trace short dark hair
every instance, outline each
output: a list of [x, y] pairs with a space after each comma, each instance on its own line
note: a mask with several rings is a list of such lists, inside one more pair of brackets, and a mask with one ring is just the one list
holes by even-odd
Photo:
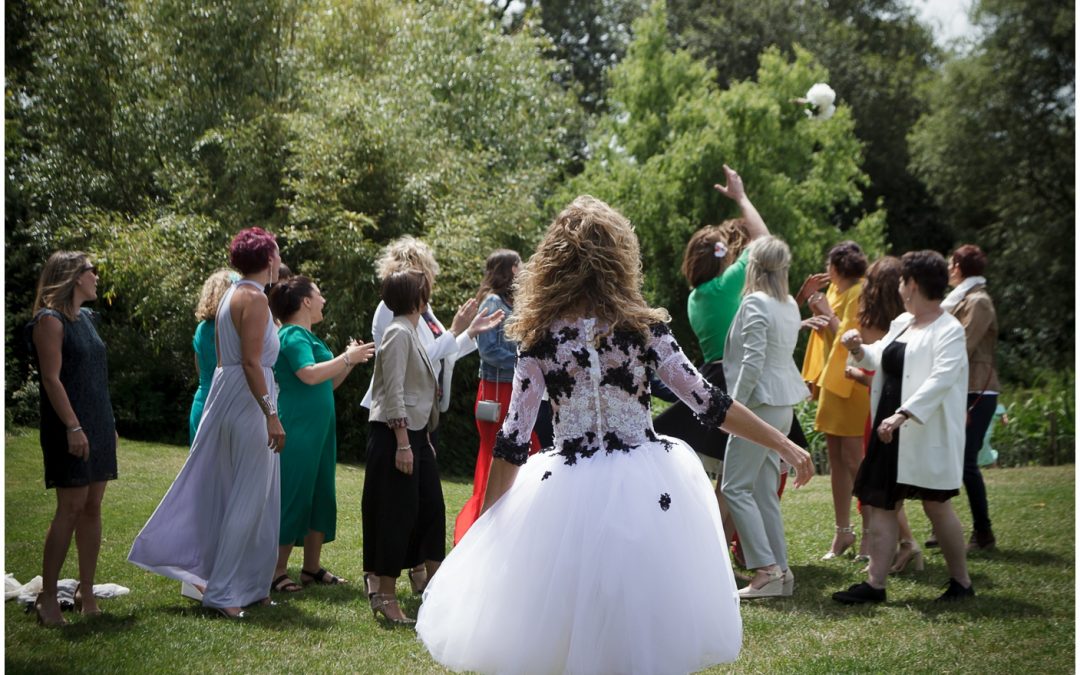
[[274, 235], [258, 227], [252, 227], [240, 231], [233, 239], [230, 245], [230, 264], [242, 274], [246, 275], [261, 271], [267, 267], [277, 245]]
[[291, 277], [272, 286], [268, 298], [269, 306], [275, 318], [283, 322], [294, 315], [301, 307], [303, 300], [312, 296], [315, 286], [311, 279], [302, 275], [291, 276]]
[[858, 279], [865, 275], [868, 265], [868, 260], [862, 249], [856, 242], [848, 240], [839, 243], [831, 248], [828, 254], [828, 262], [836, 270], [838, 274], [846, 279]]
[[979, 246], [971, 244], [966, 244], [957, 248], [953, 253], [951, 257], [952, 262], [958, 266], [961, 274], [965, 278], [973, 276], [981, 276], [985, 270], [988, 260], [986, 255]]
[[935, 250], [922, 250], [905, 253], [901, 259], [901, 277], [905, 282], [914, 281], [927, 299], [934, 300], [944, 299], [948, 283], [948, 266], [943, 256]]
[[380, 294], [382, 300], [395, 316], [408, 314], [418, 309], [422, 309], [428, 302], [430, 298], [431, 288], [429, 279], [424, 273], [418, 270], [402, 270], [391, 274], [384, 279], [381, 285]]

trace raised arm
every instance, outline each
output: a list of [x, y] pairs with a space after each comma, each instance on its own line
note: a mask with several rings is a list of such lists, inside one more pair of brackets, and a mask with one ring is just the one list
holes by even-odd
[[725, 175], [726, 185], [715, 184], [714, 189], [735, 202], [739, 207], [746, 222], [749, 236], [752, 241], [769, 234], [769, 230], [758, 212], [751, 202], [745, 191], [742, 180], [738, 173], [724, 163], [723, 170]]

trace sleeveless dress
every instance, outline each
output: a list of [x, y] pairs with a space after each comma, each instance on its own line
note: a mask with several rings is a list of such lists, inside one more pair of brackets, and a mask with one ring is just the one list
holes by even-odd
[[98, 316], [88, 308], [81, 308], [78, 321], [71, 321], [61, 313], [51, 309], [41, 309], [26, 328], [35, 365], [38, 357], [31, 336], [33, 326], [44, 316], [56, 317], [63, 325], [60, 379], [73, 410], [88, 439], [90, 451], [88, 461], [69, 453], [66, 427], [55, 411], [41, 382], [39, 366], [40, 422], [40, 442], [43, 454], [46, 488], [82, 487], [94, 482], [113, 480], [117, 478], [115, 422], [109, 395], [106, 347], [94, 327]]
[[[127, 560], [142, 568], [183, 582], [207, 586], [202, 603], [209, 607], [242, 607], [267, 598], [276, 562], [279, 530], [279, 457], [268, 448], [265, 416], [248, 388], [241, 363], [240, 340], [230, 314], [231, 297], [240, 283], [261, 286], [241, 279], [228, 290], [219, 307], [216, 323], [221, 366], [216, 368], [203, 415], [187, 460], [165, 496], [134, 542]], [[271, 317], [267, 319], [260, 363], [269, 390], [276, 399], [273, 367], [278, 355], [278, 336]]]
[[[732, 399], [706, 382], [681, 351], [666, 325], [656, 324], [647, 337], [635, 332], [612, 331], [592, 318], [555, 322], [545, 337], [519, 355], [510, 410], [496, 441], [494, 456], [522, 466], [512, 487], [472, 526], [429, 583], [418, 615], [417, 634], [437, 661], [452, 669], [496, 673], [685, 673], [738, 658], [743, 631], [734, 581], [715, 494], [694, 452], [682, 441], [656, 435], [651, 424], [649, 379], [655, 373], [711, 427], [722, 423]], [[554, 411], [555, 447], [528, 457], [530, 434], [546, 386]]]
[[195, 435], [204, 410], [206, 399], [209, 393], [217, 363], [215, 332], [215, 320], [201, 320], [196, 329], [193, 339], [193, 347], [199, 366], [199, 384], [194, 396], [189, 418], [189, 445], [194, 442]]

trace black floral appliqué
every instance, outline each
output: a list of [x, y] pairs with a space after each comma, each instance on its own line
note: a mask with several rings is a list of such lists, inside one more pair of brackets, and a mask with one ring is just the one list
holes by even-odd
[[666, 512], [670, 507], [671, 503], [671, 499], [668, 493], [664, 493], [660, 495], [659, 504], [661, 509]]
[[637, 388], [629, 363], [624, 362], [617, 366], [609, 368], [601, 380], [600, 385], [612, 385], [632, 395], [637, 394]]
[[645, 430], [645, 435], [647, 439], [653, 442], [658, 442], [662, 444], [666, 452], [669, 452], [673, 445], [671, 441], [666, 438], [663, 438], [656, 434], [654, 430], [650, 428]]
[[529, 348], [520, 352], [519, 357], [531, 357], [540, 360], [552, 360], [556, 357], [557, 351], [557, 343], [554, 337], [551, 333], [547, 333], [539, 339]]
[[549, 471], [545, 471], [545, 472], [542, 476], [541, 481], [545, 480], [551, 476], [553, 472]]
[[520, 391], [522, 392], [527, 391], [531, 384], [531, 379], [526, 377], [527, 378], [521, 378], [520, 383]]
[[628, 452], [633, 448], [638, 446], [628, 444], [624, 441], [614, 432], [608, 432], [604, 434], [604, 443], [607, 453], [610, 454], [616, 451]]
[[572, 394], [575, 384], [573, 375], [564, 367], [550, 369], [545, 375], [545, 382], [550, 399], [554, 403], [559, 403], [564, 399], [568, 399]]
[[493, 449], [493, 457], [502, 459], [516, 466], [520, 466], [524, 464], [528, 458], [528, 454], [530, 447], [530, 443], [528, 439], [523, 442], [519, 442], [518, 437], [518, 433], [516, 430], [507, 435], [500, 429], [496, 436], [495, 443]]
[[580, 331], [575, 327], [568, 326], [563, 328], [558, 331], [559, 339], [559, 344], [564, 344], [570, 341], [577, 340], [580, 335]]
[[626, 356], [630, 356], [633, 351], [643, 351], [646, 345], [644, 336], [635, 331], [621, 330], [613, 333], [611, 337], [611, 341], [614, 346], [622, 351]]
[[589, 353], [587, 349], [583, 347], [579, 350], [572, 350], [571, 353], [574, 357], [579, 367], [583, 369], [589, 369], [591, 365], [591, 361]]
[[721, 426], [726, 418], [727, 411], [732, 406], [732, 400], [730, 396], [718, 388], [705, 382], [709, 397], [708, 403], [704, 411], [694, 414], [704, 426], [711, 428], [717, 428]]

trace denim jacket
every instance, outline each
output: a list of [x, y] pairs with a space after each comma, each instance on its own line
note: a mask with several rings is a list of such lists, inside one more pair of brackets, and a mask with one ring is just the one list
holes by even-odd
[[479, 311], [493, 312], [502, 309], [506, 315], [500, 325], [486, 332], [478, 334], [476, 338], [481, 365], [480, 370], [481, 378], [490, 382], [512, 382], [517, 360], [517, 344], [504, 336], [504, 327], [511, 312], [511, 307], [505, 303], [501, 297], [495, 294], [489, 294], [481, 303]]

